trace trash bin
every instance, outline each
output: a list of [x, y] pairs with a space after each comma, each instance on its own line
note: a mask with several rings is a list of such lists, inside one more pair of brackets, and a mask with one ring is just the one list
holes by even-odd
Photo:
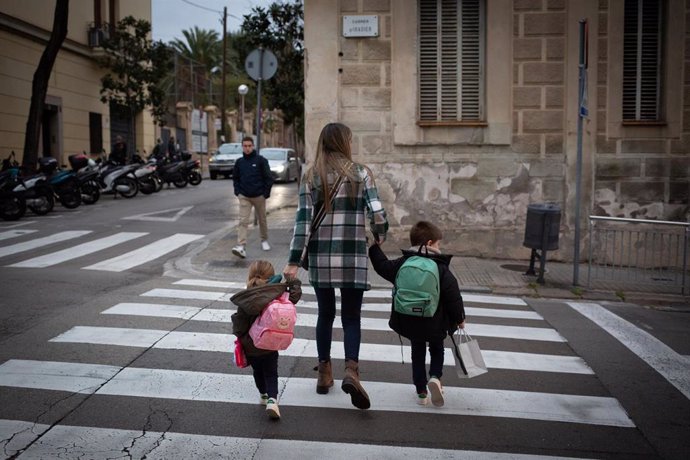
[[547, 251], [558, 249], [561, 210], [558, 204], [552, 203], [540, 203], [528, 205], [528, 206], [523, 246], [532, 248], [529, 267], [525, 275], [535, 275], [534, 266], [537, 257], [540, 261], [540, 268], [537, 283], [544, 284], [544, 276]]
[[544, 250], [554, 250], [558, 249], [561, 210], [559, 205], [554, 203], [529, 204], [528, 206], [523, 246], [533, 249]]

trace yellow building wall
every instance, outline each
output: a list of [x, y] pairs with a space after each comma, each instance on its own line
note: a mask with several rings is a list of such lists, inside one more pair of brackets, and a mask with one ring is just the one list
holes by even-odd
[[[102, 117], [102, 133], [103, 147], [108, 153], [111, 148], [109, 107], [100, 101], [100, 79], [104, 73], [95, 60], [96, 53], [88, 46], [88, 28], [94, 20], [93, 0], [71, 0], [69, 6], [68, 36], [55, 62], [50, 79], [47, 94], [48, 98], [59, 98], [61, 106], [60, 143], [57, 147], [60, 164], [67, 164], [67, 157], [72, 154], [90, 150], [89, 127], [89, 112], [101, 113]], [[0, 11], [13, 28], [24, 30], [30, 33], [20, 33], [8, 27], [0, 28], [0, 158], [6, 158], [13, 150], [21, 163], [26, 125], [30, 103], [33, 76], [45, 46], [45, 42], [52, 27], [55, 0], [1, 0]], [[155, 143], [155, 127], [150, 113], [146, 111], [137, 118], [137, 148], [149, 151]], [[130, 15], [151, 21], [151, 1], [121, 0], [116, 3], [116, 14], [118, 18]], [[103, 20], [108, 23], [108, 2], [103, 0], [102, 9]]]

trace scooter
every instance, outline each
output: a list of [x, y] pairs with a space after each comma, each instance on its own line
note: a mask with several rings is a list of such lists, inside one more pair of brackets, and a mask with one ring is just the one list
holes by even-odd
[[199, 160], [195, 160], [191, 159], [191, 155], [186, 152], [182, 152], [182, 159], [185, 163], [184, 169], [186, 171], [189, 184], [195, 186], [199, 185], [202, 181], [201, 169]]
[[26, 213], [26, 202], [22, 193], [12, 191], [18, 183], [19, 169], [16, 160], [13, 161], [14, 155], [13, 151], [8, 158], [3, 160], [2, 169], [0, 173], [0, 218], [7, 221], [19, 220]]
[[53, 190], [55, 196], [65, 208], [70, 209], [77, 208], [81, 203], [81, 194], [78, 181], [75, 174], [71, 171], [61, 170], [57, 167], [57, 159], [50, 157], [44, 157], [39, 159], [39, 170], [44, 176], [47, 182]]
[[75, 154], [68, 157], [69, 162], [72, 169], [76, 176], [81, 194], [82, 203], [87, 204], [94, 204], [100, 199], [100, 186], [98, 180], [99, 173], [97, 169], [95, 161], [87, 157], [86, 154]]
[[157, 168], [156, 173], [163, 182], [168, 184], [172, 183], [176, 188], [183, 188], [187, 186], [188, 180], [188, 176], [185, 167], [185, 162], [181, 161], [170, 163], [156, 163]]

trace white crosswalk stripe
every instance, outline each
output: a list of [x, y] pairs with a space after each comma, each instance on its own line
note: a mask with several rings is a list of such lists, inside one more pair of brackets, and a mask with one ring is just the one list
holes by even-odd
[[27, 251], [60, 242], [76, 238], [91, 233], [91, 231], [64, 231], [45, 237], [34, 239], [26, 242], [14, 244], [10, 246], [0, 247], [0, 257], [11, 255]]
[[[115, 257], [108, 258], [81, 268], [88, 270], [119, 272], [125, 271], [159, 258], [205, 236], [196, 234], [177, 233], [161, 238], [159, 234], [155, 241]], [[93, 240], [66, 247], [56, 251], [23, 260], [6, 265], [13, 268], [45, 268], [50, 267], [83, 257], [95, 255], [104, 250], [148, 236], [154, 236], [147, 232], [119, 232]], [[63, 243], [90, 235], [93, 231], [87, 230], [62, 231], [48, 236], [43, 236], [19, 243], [0, 247], [0, 257], [4, 257], [40, 249], [52, 245]], [[0, 232], [0, 241], [37, 233], [38, 230], [26, 230], [17, 229]]]
[[2, 232], [0, 232], [0, 241], [17, 237], [37, 232], [37, 230], [27, 230], [17, 229], [15, 230], [10, 230]]
[[147, 233], [141, 232], [123, 232], [96, 240], [46, 255], [30, 259], [10, 265], [10, 267], [42, 268], [54, 265], [86, 255], [108, 248], [127, 241], [147, 235]]
[[[256, 388], [250, 371], [227, 367], [231, 361], [235, 336], [231, 333], [230, 318], [236, 307], [229, 301], [233, 294], [244, 288], [244, 283], [186, 279], [171, 284], [191, 289], [156, 287], [139, 294], [141, 301], [116, 303], [99, 311], [108, 325], [78, 324], [50, 338], [48, 343], [74, 357], [83, 348], [99, 354], [102, 346], [127, 356], [167, 356], [163, 369], [155, 366], [156, 359], [122, 366], [67, 359], [44, 360], [12, 359], [0, 364], [0, 387], [39, 391], [71, 392], [101, 398], [167, 400], [190, 404], [230, 404], [242, 408], [257, 405]], [[618, 401], [593, 389], [559, 391], [554, 379], [597, 379], [591, 367], [568, 347], [566, 340], [523, 301], [506, 297], [463, 294], [469, 319], [466, 330], [483, 344], [483, 355], [490, 372], [477, 379], [478, 385], [453, 386], [454, 379], [444, 380], [445, 404], [442, 408], [416, 405], [410, 374], [410, 342], [399, 345], [397, 337], [388, 327], [390, 292], [387, 288], [366, 291], [362, 319], [362, 339], [359, 358], [365, 371], [362, 382], [373, 403], [369, 413], [394, 412], [411, 424], [418, 413], [438, 417], [491, 417], [518, 424], [527, 420], [549, 423], [584, 425], [606, 429], [628, 430], [636, 426]], [[156, 447], [155, 458], [196, 458], [221, 454], [229, 457], [339, 458], [340, 452], [347, 452], [346, 457], [397, 458], [408, 456], [423, 458], [556, 458], [512, 452], [503, 453], [413, 448], [416, 438], [410, 438], [410, 448], [386, 445], [274, 440], [237, 437], [206, 435], [202, 429], [196, 434], [165, 432], [165, 448]], [[48, 458], [57, 446], [66, 446], [71, 457], [122, 453], [123, 445], [134, 458], [155, 443], [156, 432], [133, 426], [131, 430], [59, 424], [51, 428], [10, 420], [0, 420], [0, 447], [10, 454], [36, 440], [24, 453], [28, 458]], [[281, 412], [330, 409], [355, 410], [346, 394], [336, 389], [323, 396], [314, 392], [315, 375], [299, 373], [286, 376], [282, 367], [279, 393]], [[317, 305], [310, 286], [304, 286], [302, 299], [298, 304], [298, 327], [293, 343], [279, 355], [298, 362], [315, 363], [318, 356], [314, 335]], [[172, 356], [182, 354], [224, 363], [224, 369], [208, 368], [178, 369]], [[491, 378], [497, 370], [516, 373], [515, 384], [504, 388]], [[344, 360], [344, 343], [334, 336], [330, 355], [336, 360]], [[451, 348], [445, 348], [444, 375], [453, 375], [455, 362]], [[401, 380], [391, 378], [389, 371], [405, 357]], [[551, 386], [531, 386], [551, 374]], [[121, 259], [110, 268], [124, 264]], [[547, 352], [531, 352], [543, 347]], [[388, 372], [378, 370], [388, 365]]]
[[[241, 404], [255, 404], [256, 391], [251, 375], [241, 375], [128, 367], [120, 368], [113, 366], [20, 360], [10, 360], [0, 366], [0, 385], [106, 395], [222, 402]], [[447, 403], [442, 409], [401, 404], [401, 401], [412, 400], [408, 384], [369, 381], [363, 383], [375, 405], [371, 409], [375, 411], [423, 412], [459, 415], [515, 418], [624, 427], [635, 427], [617, 400], [608, 397], [571, 395], [491, 389], [445, 387]], [[332, 392], [325, 398], [315, 393], [313, 378], [279, 378], [281, 405], [288, 406], [354, 409], [345, 393]]]
[[125, 450], [130, 458], [234, 458], [241, 459], [250, 458], [261, 459], [280, 458], [284, 460], [320, 459], [345, 460], [356, 458], [395, 460], [402, 458], [423, 458], [427, 460], [447, 460], [460, 459], [469, 460], [556, 460], [569, 458], [524, 454], [424, 448], [365, 444], [349, 444], [294, 440], [201, 435], [167, 431], [163, 432], [98, 428], [68, 425], [51, 426], [13, 420], [0, 420], [0, 438], [8, 441], [3, 451], [10, 456], [16, 454], [18, 449], [41, 436], [40, 440], [24, 453], [31, 458], [53, 458], [56, 452], [64, 451], [66, 446], [72, 446], [71, 454], [75, 458], [88, 458], [92, 452], [98, 452], [101, 458], [119, 458]]
[[[77, 326], [50, 340], [54, 342], [77, 343], [134, 347], [220, 352], [230, 353], [236, 336], [229, 334], [207, 333], [124, 328]], [[488, 367], [526, 371], [554, 372], [588, 374], [594, 373], [580, 357], [560, 356], [527, 353], [484, 350], [483, 355]], [[401, 356], [410, 357], [410, 346], [404, 346], [362, 343], [360, 347], [360, 357], [361, 361], [400, 362]], [[314, 358], [318, 357], [315, 340], [295, 338], [289, 348], [280, 353], [285, 356], [308, 357]], [[333, 358], [344, 359], [343, 344], [334, 340], [332, 347]], [[446, 348], [444, 364], [451, 367], [456, 363], [451, 348]]]
[[150, 244], [138, 249], [104, 261], [83, 268], [89, 270], [95, 270], [119, 272], [129, 269], [158, 258], [178, 248], [203, 237], [205, 235], [187, 234], [176, 234]]

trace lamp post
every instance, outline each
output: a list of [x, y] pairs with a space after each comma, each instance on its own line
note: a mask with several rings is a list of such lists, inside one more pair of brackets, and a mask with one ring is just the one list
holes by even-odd
[[238, 88], [238, 92], [240, 96], [240, 110], [239, 115], [240, 131], [241, 135], [240, 136], [240, 143], [244, 135], [244, 97], [248, 92], [248, 86], [244, 84], [240, 84]]

